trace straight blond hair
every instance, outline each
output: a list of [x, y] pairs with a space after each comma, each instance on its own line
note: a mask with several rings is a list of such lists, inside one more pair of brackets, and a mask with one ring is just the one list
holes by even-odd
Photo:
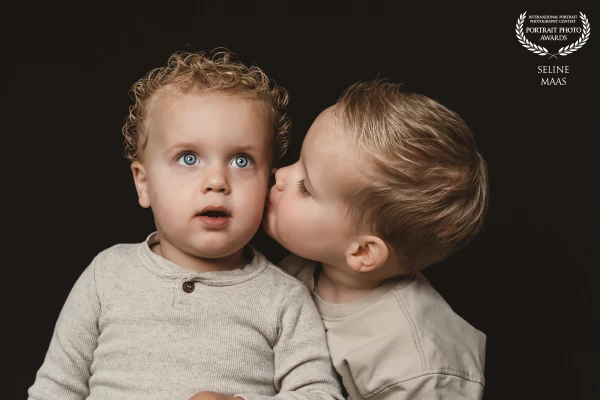
[[359, 82], [348, 88], [335, 105], [334, 112], [352, 144], [372, 167], [359, 173], [359, 183], [345, 194], [350, 218], [359, 231], [379, 236], [400, 253], [405, 268], [413, 272], [440, 261], [467, 245], [475, 235], [481, 231], [488, 204], [488, 182], [486, 162], [478, 151], [473, 135], [465, 122], [459, 115], [426, 96], [401, 92], [398, 85], [379, 80], [371, 82]]

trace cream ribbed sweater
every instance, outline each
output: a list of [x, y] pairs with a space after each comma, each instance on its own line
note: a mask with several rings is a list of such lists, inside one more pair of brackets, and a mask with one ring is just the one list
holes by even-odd
[[263, 255], [255, 251], [253, 261], [242, 270], [199, 274], [180, 267], [153, 253], [150, 248], [158, 239], [154, 233], [142, 244], [119, 244], [100, 253], [78, 279], [67, 299], [58, 319], [46, 357], [28, 394], [30, 400], [111, 399], [140, 399], [185, 400], [200, 391], [208, 390], [230, 395], [240, 395], [248, 400], [285, 399], [341, 399], [340, 388], [328, 354], [323, 325], [306, 287], [268, 262]]

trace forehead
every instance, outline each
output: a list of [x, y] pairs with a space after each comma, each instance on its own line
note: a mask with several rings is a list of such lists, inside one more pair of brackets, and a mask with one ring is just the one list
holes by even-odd
[[302, 147], [301, 160], [309, 177], [310, 183], [314, 186], [316, 191], [328, 191], [332, 196], [336, 191], [341, 197], [350, 188], [358, 183], [358, 170], [364, 166], [362, 158], [351, 144], [349, 137], [333, 114], [331, 107], [319, 115], [307, 133]]
[[342, 126], [335, 118], [331, 108], [328, 108], [317, 117], [311, 126], [304, 140], [302, 150], [305, 156], [310, 157], [323, 156], [330, 154], [333, 156], [342, 156], [346, 151], [332, 152], [331, 150], [336, 147], [341, 145], [345, 151], [348, 146]]
[[184, 93], [174, 90], [165, 91], [157, 94], [149, 106], [146, 122], [146, 126], [149, 136], [149, 142], [155, 140], [168, 141], [177, 140], [192, 141], [200, 135], [209, 135], [214, 139], [237, 141], [260, 140], [272, 140], [273, 132], [267, 108], [263, 101], [245, 98], [239, 95], [220, 92], [210, 92], [195, 90]]

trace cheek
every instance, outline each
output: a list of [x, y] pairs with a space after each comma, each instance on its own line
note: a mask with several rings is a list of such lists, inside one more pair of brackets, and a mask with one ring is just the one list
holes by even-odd
[[252, 180], [242, 181], [239, 187], [238, 196], [235, 197], [238, 204], [237, 207], [246, 214], [246, 216], [256, 219], [261, 220], [264, 209], [267, 193], [267, 179], [256, 179]]
[[179, 220], [178, 216], [182, 215], [186, 209], [183, 205], [185, 202], [180, 194], [177, 196], [173, 196], [174, 191], [161, 191], [151, 196], [151, 208], [155, 219], [161, 221], [163, 223], [174, 224]]
[[296, 204], [285, 203], [278, 206], [275, 222], [275, 237], [278, 242], [291, 252], [303, 257], [311, 259], [319, 259], [324, 237], [319, 219], [314, 213], [306, 212]]
[[[189, 202], [190, 194], [193, 190], [193, 185], [186, 181], [173, 177], [169, 177], [154, 175], [150, 181], [148, 186], [151, 206], [155, 215], [163, 215], [165, 214], [176, 215], [185, 210], [184, 205]], [[179, 206], [173, 207], [174, 203]]]
[[315, 217], [316, 217], [305, 202], [305, 199], [299, 198], [292, 194], [291, 196], [285, 197], [281, 197], [277, 205], [277, 210], [276, 219], [278, 231], [283, 234], [290, 237], [297, 238], [303, 236], [303, 234], [308, 233], [313, 230], [316, 225]]

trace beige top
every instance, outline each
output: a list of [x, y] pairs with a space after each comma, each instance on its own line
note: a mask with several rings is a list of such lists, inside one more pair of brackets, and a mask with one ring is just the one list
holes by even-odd
[[291, 254], [280, 263], [280, 267], [306, 284], [320, 313], [325, 325], [330, 353], [335, 368], [342, 378], [343, 384], [352, 400], [453, 399], [482, 399], [484, 385], [484, 374], [485, 336], [456, 314], [422, 274], [409, 281], [389, 280], [365, 296], [351, 303], [333, 304], [322, 300], [315, 290], [314, 273], [317, 263]]
[[199, 391], [213, 391], [231, 395], [240, 395], [248, 400], [342, 400], [341, 389], [329, 357], [323, 325], [306, 287], [267, 261], [261, 253], [253, 251], [253, 260], [245, 268], [231, 271], [200, 273], [180, 267], [152, 252], [150, 247], [159, 240], [154, 233], [144, 243], [116, 245], [100, 253], [82, 274], [71, 291], [59, 316], [46, 357], [29, 392], [29, 399], [52, 400], [92, 399], [97, 400], [186, 400]]

